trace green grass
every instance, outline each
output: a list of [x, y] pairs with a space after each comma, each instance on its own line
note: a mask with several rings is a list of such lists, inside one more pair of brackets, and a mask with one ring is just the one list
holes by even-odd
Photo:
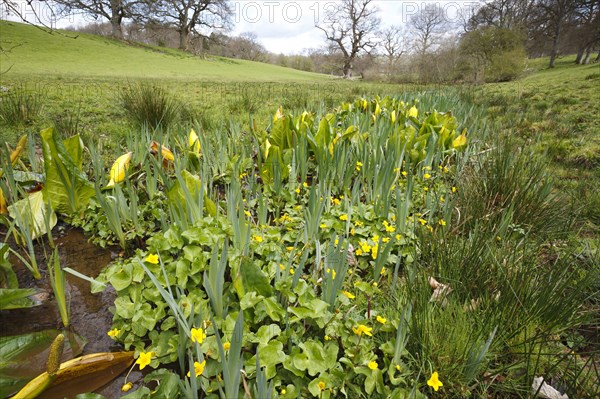
[[123, 79], [175, 79], [199, 81], [205, 80], [218, 81], [276, 81], [280, 82], [301, 81], [327, 81], [328, 76], [285, 68], [273, 65], [241, 60], [235, 60], [218, 57], [202, 58], [172, 49], [132, 45], [99, 36], [63, 31], [57, 31], [51, 34], [31, 26], [14, 22], [0, 21], [0, 40], [4, 49], [13, 49], [7, 54], [0, 54], [2, 70], [12, 66], [10, 70], [2, 79], [24, 77], [31, 79], [63, 78], [68, 80], [85, 78], [106, 79], [118, 78]]
[[486, 85], [470, 93], [469, 100], [482, 104], [486, 107], [489, 120], [497, 124], [497, 128], [501, 135], [509, 137], [522, 145], [531, 145], [548, 160], [548, 168], [555, 177], [558, 189], [572, 195], [583, 216], [580, 226], [584, 237], [597, 237], [600, 232], [600, 196], [597, 191], [600, 186], [600, 126], [597, 119], [600, 114], [600, 96], [598, 89], [600, 82], [600, 66], [596, 64], [582, 66], [574, 64], [574, 56], [568, 56], [558, 60], [555, 69], [547, 69], [547, 58], [529, 60], [529, 68], [525, 77], [512, 82]]

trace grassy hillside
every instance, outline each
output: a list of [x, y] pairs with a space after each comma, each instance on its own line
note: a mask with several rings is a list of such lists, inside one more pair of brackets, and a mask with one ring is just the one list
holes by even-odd
[[600, 182], [600, 126], [597, 119], [600, 114], [600, 65], [592, 64], [583, 66], [574, 64], [574, 56], [568, 56], [559, 60], [553, 69], [547, 69], [547, 59], [530, 60], [528, 73], [521, 79], [511, 82], [486, 85], [475, 90], [474, 95], [469, 100], [486, 105], [489, 120], [498, 122], [498, 133], [524, 146], [533, 145], [551, 161], [549, 165], [560, 189], [571, 194], [587, 220], [587, 225], [583, 227], [584, 235], [596, 236], [600, 231], [600, 197], [597, 192]]
[[224, 81], [303, 81], [328, 80], [327, 76], [300, 71], [262, 63], [214, 57], [204, 59], [172, 49], [153, 47], [138, 47], [98, 36], [61, 31], [50, 34], [33, 26], [12, 22], [0, 21], [0, 42], [4, 49], [13, 49], [7, 54], [0, 54], [0, 63], [3, 69], [13, 66], [3, 79], [21, 76], [33, 76], [73, 78], [149, 78]]

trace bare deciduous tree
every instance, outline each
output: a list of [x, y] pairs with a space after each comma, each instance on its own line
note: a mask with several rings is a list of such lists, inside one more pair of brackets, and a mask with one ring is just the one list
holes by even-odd
[[201, 34], [198, 29], [202, 27], [217, 29], [226, 29], [229, 25], [231, 16], [233, 11], [229, 5], [227, 0], [157, 0], [151, 4], [151, 8], [150, 13], [159, 21], [167, 24], [173, 27], [179, 34], [179, 48], [182, 50], [187, 50], [189, 45], [191, 33]]
[[409, 22], [409, 25], [416, 39], [415, 44], [415, 49], [420, 56], [425, 55], [435, 44], [447, 27], [448, 23], [444, 10], [438, 4], [426, 4], [420, 11], [420, 12], [412, 16]]
[[406, 52], [408, 47], [406, 35], [401, 26], [390, 26], [382, 31], [380, 34], [381, 39], [380, 44], [381, 49], [389, 65], [393, 64]]
[[53, 0], [57, 7], [57, 11], [61, 14], [79, 13], [91, 16], [95, 19], [105, 19], [110, 22], [112, 30], [111, 37], [118, 39], [123, 39], [123, 34], [122, 25], [125, 19], [132, 18], [141, 15], [140, 8], [146, 4], [143, 0]]
[[377, 15], [379, 10], [376, 7], [372, 6], [373, 0], [342, 0], [341, 4], [334, 9], [330, 9], [326, 14], [325, 23], [315, 26], [324, 32], [327, 40], [335, 50], [342, 54], [343, 62], [342, 70], [344, 78], [350, 78], [352, 75], [353, 63], [361, 52], [369, 52], [377, 45], [374, 36], [379, 28], [380, 20]]

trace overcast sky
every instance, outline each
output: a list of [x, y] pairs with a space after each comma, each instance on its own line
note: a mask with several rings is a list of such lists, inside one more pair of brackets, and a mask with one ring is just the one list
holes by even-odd
[[[336, 0], [229, 0], [234, 11], [233, 22], [233, 31], [228, 33], [235, 35], [247, 32], [255, 33], [260, 43], [270, 52], [288, 54], [301, 54], [307, 49], [322, 47], [325, 43], [323, 32], [316, 28], [314, 24], [322, 24], [327, 22], [325, 18], [327, 10], [335, 6]], [[457, 10], [472, 7], [477, 4], [477, 0], [435, 1], [374, 0], [373, 5], [378, 8], [382, 27], [393, 25], [402, 25], [413, 15], [426, 6], [437, 3], [445, 9], [450, 20], [456, 19]], [[36, 12], [46, 24], [61, 28], [76, 25], [85, 25], [87, 21], [80, 16], [71, 16], [55, 21], [51, 11], [44, 2], [33, 2]], [[13, 0], [29, 21], [34, 22], [34, 13], [26, 0]], [[2, 11], [1, 19], [16, 19]]]

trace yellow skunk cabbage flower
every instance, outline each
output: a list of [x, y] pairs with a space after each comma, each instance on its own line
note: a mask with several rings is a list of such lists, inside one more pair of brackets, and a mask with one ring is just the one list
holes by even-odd
[[175, 161], [174, 160], [174, 155], [171, 150], [157, 142], [153, 140], [150, 145], [150, 152], [153, 154], [157, 154], [159, 146], [160, 146], [161, 154], [164, 160], [171, 162]]
[[274, 122], [280, 119], [284, 118], [283, 109], [283, 108], [284, 107], [280, 106], [275, 114], [273, 118], [273, 122]]
[[113, 187], [117, 183], [119, 183], [125, 179], [126, 172], [129, 168], [129, 165], [132, 158], [132, 151], [122, 155], [116, 160], [111, 168], [110, 173], [110, 180], [106, 187]]
[[265, 161], [268, 157], [269, 153], [269, 151], [272, 145], [268, 139], [266, 139], [265, 144]]
[[14, 151], [11, 152], [10, 157], [11, 164], [14, 166], [16, 163], [20, 155], [24, 149], [26, 145], [27, 141], [27, 135], [23, 135], [19, 140], [17, 146]]
[[418, 117], [418, 109], [414, 106], [412, 106], [409, 111], [408, 114], [409, 117], [414, 117], [414, 118]]
[[452, 145], [453, 148], [458, 149], [464, 147], [467, 143], [466, 131], [463, 131], [462, 133], [453, 140]]
[[191, 129], [189, 135], [189, 148], [195, 153], [199, 154], [201, 149], [201, 144], [198, 136], [194, 129]]
[[5, 200], [4, 194], [1, 188], [0, 189], [0, 216], [1, 214], [5, 214], [8, 212], [7, 207], [6, 198]]

